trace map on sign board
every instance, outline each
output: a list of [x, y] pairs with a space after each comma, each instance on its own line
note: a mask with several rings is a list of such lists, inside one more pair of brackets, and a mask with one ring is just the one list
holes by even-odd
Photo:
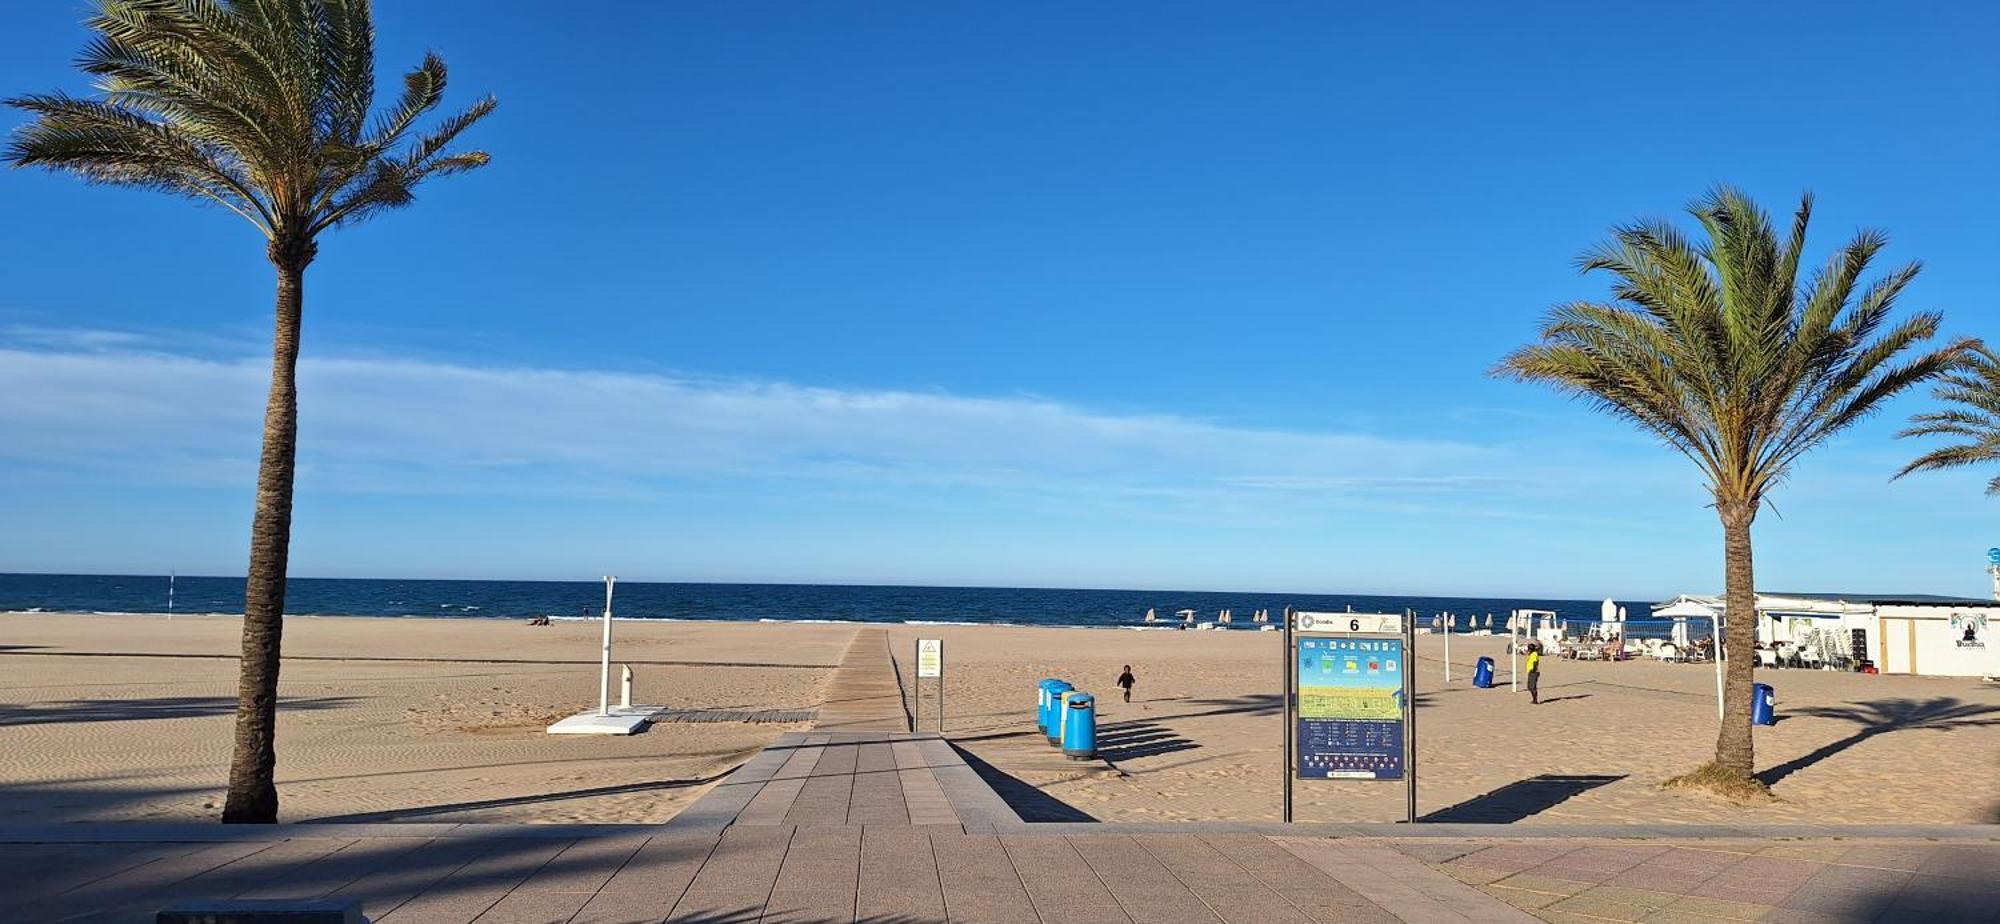
[[942, 671], [942, 641], [937, 639], [920, 639], [917, 643], [917, 678], [940, 678]]
[[1401, 780], [1404, 770], [1405, 696], [1403, 686], [1404, 646], [1401, 638], [1306, 637], [1298, 640], [1297, 691], [1297, 775], [1301, 778], [1324, 779], [1331, 778]]
[[1307, 612], [1299, 612], [1295, 614], [1295, 629], [1300, 632], [1337, 633], [1361, 633], [1402, 635], [1404, 617], [1400, 614]]

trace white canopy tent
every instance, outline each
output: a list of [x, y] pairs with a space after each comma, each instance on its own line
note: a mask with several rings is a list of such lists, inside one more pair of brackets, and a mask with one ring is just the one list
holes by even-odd
[[1672, 603], [1654, 610], [1654, 617], [1673, 619], [1677, 622], [1673, 631], [1677, 647], [1688, 645], [1688, 633], [1685, 624], [1686, 619], [1705, 619], [1710, 620], [1716, 655], [1715, 662], [1716, 700], [1719, 720], [1723, 717], [1722, 612], [1719, 607], [1712, 607], [1684, 596]]

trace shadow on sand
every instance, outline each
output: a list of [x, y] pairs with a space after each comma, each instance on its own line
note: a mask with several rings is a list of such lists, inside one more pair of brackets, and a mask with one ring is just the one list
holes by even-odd
[[1422, 817], [1420, 821], [1452, 823], [1513, 823], [1540, 813], [1584, 792], [1624, 779], [1625, 775], [1540, 775], [1513, 783], [1467, 801], [1438, 810]]
[[[0, 706], [0, 727], [58, 723], [129, 721], [207, 717], [233, 714], [237, 705], [236, 697], [156, 697], [132, 699], [73, 700], [42, 703]], [[312, 711], [336, 708], [359, 701], [352, 697], [284, 698], [279, 707], [282, 711], [304, 710]]]
[[1877, 736], [1900, 731], [1940, 731], [2000, 724], [2000, 706], [1965, 702], [1953, 697], [1940, 697], [1929, 700], [1889, 699], [1834, 706], [1805, 707], [1794, 711], [1795, 715], [1848, 721], [1859, 726], [1854, 732], [1803, 755], [1757, 773], [1756, 777], [1767, 785], [1772, 785], [1799, 771]]
[[978, 775], [1025, 822], [1096, 822], [1097, 819], [1025, 782], [996, 768], [965, 749], [954, 745], [953, 749]]

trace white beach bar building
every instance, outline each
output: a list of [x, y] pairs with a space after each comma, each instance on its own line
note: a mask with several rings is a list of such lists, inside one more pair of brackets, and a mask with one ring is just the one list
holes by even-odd
[[[1983, 677], [2000, 676], [2000, 640], [1992, 637], [1991, 628], [2000, 627], [2000, 601], [1921, 594], [1887, 595], [1759, 592], [1756, 597], [1758, 643], [1767, 647], [1782, 646], [1807, 652], [1812, 662], [1852, 667], [1864, 660], [1883, 673]], [[1658, 617], [1688, 617], [1712, 610], [1725, 623], [1729, 619], [1723, 597], [1708, 595], [1683, 595], [1654, 608]]]

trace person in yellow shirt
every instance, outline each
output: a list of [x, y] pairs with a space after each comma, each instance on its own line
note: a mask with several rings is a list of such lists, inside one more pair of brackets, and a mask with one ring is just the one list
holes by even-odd
[[1542, 650], [1539, 642], [1530, 643], [1526, 660], [1526, 669], [1527, 689], [1531, 696], [1531, 705], [1539, 705], [1538, 682]]

